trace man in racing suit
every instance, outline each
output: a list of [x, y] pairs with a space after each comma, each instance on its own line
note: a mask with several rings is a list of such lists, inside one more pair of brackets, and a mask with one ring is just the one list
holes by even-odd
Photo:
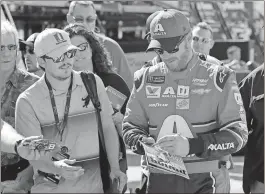
[[147, 50], [154, 50], [162, 61], [151, 60], [152, 66], [146, 66], [135, 73], [134, 87], [128, 103], [123, 125], [123, 135], [125, 143], [136, 153], [144, 155], [144, 150], [139, 141], [151, 144], [156, 142], [158, 146], [172, 154], [182, 156], [189, 175], [190, 180], [171, 174], [156, 171], [146, 166], [145, 158], [142, 158], [142, 167], [147, 179], [147, 193], [230, 193], [230, 183], [227, 164], [230, 154], [239, 150], [247, 143], [247, 133], [245, 112], [235, 77], [235, 73], [230, 69], [202, 60], [199, 54], [194, 53], [191, 47], [191, 31], [188, 19], [180, 12], [176, 10], [163, 10], [151, 21], [151, 41]]

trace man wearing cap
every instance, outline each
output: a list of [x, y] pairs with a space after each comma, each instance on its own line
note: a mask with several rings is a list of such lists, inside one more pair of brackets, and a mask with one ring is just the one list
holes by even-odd
[[[103, 193], [99, 159], [99, 144], [97, 123], [94, 105], [90, 101], [88, 106], [84, 106], [84, 100], [88, 95], [79, 73], [72, 70], [73, 66], [75, 53], [79, 48], [71, 44], [68, 33], [62, 30], [51, 28], [45, 30], [38, 35], [34, 44], [34, 49], [39, 65], [45, 69], [45, 73], [36, 84], [20, 95], [17, 103], [16, 114], [16, 125], [18, 132], [26, 137], [43, 135], [45, 139], [58, 143], [59, 145], [68, 147], [70, 158], [59, 158], [55, 155], [58, 161], [52, 161], [51, 158], [46, 158], [36, 161], [30, 161], [34, 170], [34, 185], [31, 190], [32, 193], [38, 192], [47, 193]], [[119, 168], [118, 157], [119, 152], [118, 145], [118, 137], [111, 116], [113, 111], [101, 79], [95, 75], [97, 85], [97, 89], [102, 110], [101, 115], [106, 148], [111, 171], [111, 178], [115, 178], [119, 179], [121, 191], [126, 181], [126, 175], [121, 172]]]
[[110, 38], [96, 32], [96, 24], [97, 16], [95, 7], [93, 2], [91, 1], [73, 1], [70, 3], [69, 10], [67, 16], [67, 21], [69, 24], [74, 23], [82, 23], [88, 29], [86, 30], [94, 32], [97, 37], [104, 45], [110, 54], [110, 55], [113, 65], [116, 69], [118, 74], [124, 79], [130, 90], [132, 89], [133, 85], [133, 77], [129, 67], [129, 65], [125, 55], [122, 49], [116, 41]]
[[[16, 102], [19, 95], [38, 80], [38, 76], [36, 76], [25, 71], [21, 70], [17, 68], [19, 44], [18, 45], [19, 38], [16, 29], [7, 21], [2, 21], [1, 24], [1, 40], [0, 65], [2, 73], [0, 78], [3, 83], [1, 87], [1, 118], [4, 122], [3, 123], [6, 127], [4, 132], [9, 129], [11, 131], [15, 128], [15, 114]], [[1, 151], [1, 191], [5, 193], [12, 192], [28, 192], [32, 184], [32, 171], [27, 160], [23, 159], [17, 154], [13, 151], [12, 153], [8, 152]], [[9, 136], [1, 136], [1, 139], [6, 138], [2, 141], [9, 141]], [[11, 140], [12, 133], [10, 131], [10, 135]]]
[[144, 151], [140, 141], [150, 145], [154, 144], [174, 155], [182, 156], [188, 172], [190, 180], [148, 167], [144, 157], [142, 163], [143, 171], [147, 177], [147, 193], [230, 193], [230, 183], [228, 170], [230, 166], [229, 159], [230, 154], [239, 150], [246, 144], [247, 138], [246, 118], [234, 72], [227, 68], [200, 59], [199, 54], [195, 53], [191, 46], [192, 35], [189, 21], [182, 12], [175, 10], [164, 10], [155, 16], [150, 25], [151, 40], [147, 50], [156, 52], [160, 60], [154, 65], [141, 69], [135, 73], [135, 81], [133, 90], [127, 105], [127, 110], [123, 123], [123, 137], [126, 144], [136, 153], [144, 156]]
[[22, 50], [24, 59], [26, 65], [27, 71], [36, 74], [34, 75], [42, 76], [44, 72], [40, 69], [38, 64], [37, 63], [36, 56], [34, 52], [34, 43], [36, 38], [39, 33], [32, 33], [34, 34], [30, 35], [26, 41], [22, 40], [20, 40], [20, 44], [22, 48], [19, 49]]

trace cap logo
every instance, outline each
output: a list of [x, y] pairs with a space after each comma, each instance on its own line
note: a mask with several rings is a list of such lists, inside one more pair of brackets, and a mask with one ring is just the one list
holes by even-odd
[[159, 23], [157, 24], [156, 25], [154, 30], [154, 34], [157, 35], [166, 35], [166, 31], [165, 33], [163, 26]]
[[64, 42], [66, 42], [66, 41], [62, 35], [63, 34], [56, 32], [58, 33], [54, 34], [54, 36], [57, 42], [56, 45], [60, 44]]

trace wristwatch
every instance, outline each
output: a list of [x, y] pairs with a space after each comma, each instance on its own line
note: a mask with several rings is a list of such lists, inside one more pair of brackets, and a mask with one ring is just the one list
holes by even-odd
[[14, 148], [16, 154], [19, 155], [18, 151], [17, 150], [18, 145], [19, 146], [22, 141], [22, 139], [21, 139], [17, 141], [16, 142]]

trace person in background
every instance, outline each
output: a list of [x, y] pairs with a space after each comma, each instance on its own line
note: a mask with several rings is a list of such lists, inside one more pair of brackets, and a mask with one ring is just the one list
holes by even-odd
[[39, 76], [40, 77], [42, 76], [44, 72], [40, 69], [36, 59], [36, 56], [34, 52], [34, 43], [36, 38], [39, 33], [35, 33], [31, 35], [30, 35], [26, 41], [22, 40], [20, 40], [20, 44], [22, 48], [21, 48], [27, 70], [27, 71]]
[[227, 50], [227, 55], [228, 59], [224, 60], [223, 61], [224, 65], [232, 69], [232, 70], [239, 71], [249, 71], [248, 66], [247, 66], [245, 61], [241, 60], [241, 50], [238, 46], [232, 45], [234, 46], [230, 46]]
[[188, 18], [181, 11], [164, 9], [154, 17], [150, 25], [151, 40], [147, 50], [156, 52], [161, 61], [148, 67], [138, 70], [135, 74], [134, 88], [128, 102], [123, 123], [123, 137], [126, 144], [137, 154], [144, 155], [145, 153], [141, 142], [150, 145], [154, 144], [173, 155], [177, 155], [183, 158], [190, 180], [149, 168], [144, 156], [142, 162], [142, 169], [146, 177], [146, 188], [144, 192], [153, 193], [230, 193], [230, 182], [228, 170], [230, 166], [229, 156], [245, 146], [247, 139], [247, 130], [244, 122], [245, 116], [244, 110], [239, 113], [240, 109], [241, 97], [236, 81], [234, 72], [228, 68], [202, 60], [198, 53], [194, 52], [191, 46], [192, 34]]
[[[44, 138], [69, 148], [69, 157], [58, 158], [58, 161], [45, 158], [36, 161], [30, 160], [34, 170], [34, 184], [31, 190], [32, 193], [38, 192], [47, 193], [103, 193], [103, 186], [101, 178], [99, 159], [99, 142], [97, 122], [95, 110], [91, 100], [87, 106], [84, 106], [84, 100], [88, 95], [85, 87], [80, 75], [80, 72], [72, 71], [76, 52], [79, 48], [71, 44], [69, 36], [65, 31], [53, 28], [42, 31], [37, 37], [34, 44], [34, 51], [37, 57], [37, 61], [41, 68], [45, 70], [45, 74], [30, 88], [20, 95], [17, 102], [16, 115], [16, 130], [25, 137], [43, 135]], [[117, 189], [122, 190], [126, 181], [126, 175], [119, 170], [118, 155], [119, 157], [118, 138], [111, 116], [113, 111], [101, 79], [95, 74], [98, 95], [102, 110], [101, 114], [103, 130], [107, 154], [110, 166], [110, 175], [112, 179], [118, 179], [120, 183]], [[51, 174], [59, 180], [57, 184], [47, 179]]]
[[199, 23], [193, 27], [192, 34], [192, 39], [191, 44], [194, 51], [199, 53], [204, 54], [205, 60], [222, 65], [222, 64], [219, 60], [214, 57], [210, 56], [210, 50], [213, 48], [214, 44], [213, 35], [213, 31], [210, 25], [209, 25], [205, 22], [201, 22]]
[[[16, 102], [19, 95], [28, 88], [36, 82], [40, 78], [37, 76], [17, 68], [17, 57], [19, 49], [19, 41], [18, 34], [15, 28], [7, 21], [1, 21], [1, 51], [0, 64], [2, 72], [2, 77], [3, 84], [1, 88], [1, 119], [5, 122], [12, 126], [12, 128], [15, 128], [15, 114]], [[32, 169], [29, 164], [27, 160], [21, 158], [18, 154], [14, 153], [8, 153], [1, 151], [1, 176], [2, 192], [6, 193], [13, 192], [21, 192], [27, 193], [30, 189], [33, 183], [32, 176]], [[1, 139], [4, 137], [2, 135]]]
[[264, 193], [264, 64], [263, 64], [250, 73], [247, 77], [243, 79], [239, 85], [243, 101], [242, 108], [244, 107], [246, 111], [246, 120], [249, 132], [248, 141], [244, 150], [245, 152], [244, 164], [243, 175], [243, 189], [246, 194], [253, 193]]
[[125, 95], [127, 98], [120, 110], [113, 115], [114, 121], [119, 132], [121, 135], [121, 125], [125, 111], [126, 107], [130, 94], [130, 90], [125, 82], [122, 77], [115, 73], [113, 69], [113, 65], [111, 62], [109, 54], [101, 42], [96, 38], [95, 34], [87, 31], [83, 24], [70, 24], [63, 29], [69, 34], [71, 39], [71, 43], [76, 46], [80, 48], [76, 55], [73, 69], [77, 71], [83, 71], [88, 70], [93, 72], [99, 76], [102, 80], [105, 87], [110, 86], [117, 90], [121, 93]]
[[125, 55], [122, 49], [117, 42], [112, 39], [101, 34], [95, 32], [96, 20], [97, 17], [96, 10], [92, 1], [73, 1], [70, 3], [69, 10], [67, 16], [67, 21], [69, 24], [76, 23], [80, 23], [84, 24], [84, 25], [88, 31], [91, 31], [95, 33], [95, 35], [99, 40], [105, 46], [107, 50], [110, 54], [111, 60], [113, 65], [116, 69], [117, 73], [124, 79], [128, 86], [131, 91], [133, 84], [133, 77], [129, 67], [129, 65]]

